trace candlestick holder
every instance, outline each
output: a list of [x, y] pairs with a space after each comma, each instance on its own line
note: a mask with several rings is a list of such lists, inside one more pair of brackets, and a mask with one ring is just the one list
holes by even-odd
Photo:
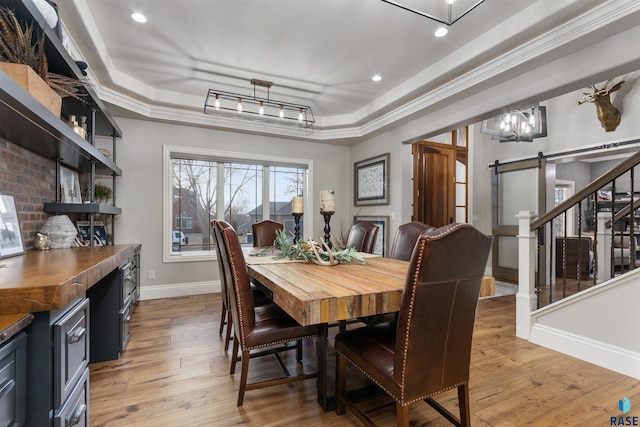
[[330, 232], [330, 220], [331, 216], [336, 212], [333, 211], [320, 211], [321, 215], [323, 215], [325, 224], [324, 229], [324, 239], [325, 243], [330, 250], [332, 247]]
[[295, 244], [299, 241], [300, 237], [300, 225], [299, 225], [301, 217], [303, 216], [303, 213], [291, 213], [294, 218], [295, 223], [294, 230], [294, 234], [293, 243]]

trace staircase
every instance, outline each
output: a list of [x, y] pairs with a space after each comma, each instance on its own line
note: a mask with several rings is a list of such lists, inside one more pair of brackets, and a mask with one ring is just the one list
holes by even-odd
[[[516, 330], [517, 336], [589, 362], [635, 378], [640, 379], [640, 341], [634, 329], [640, 324], [640, 272], [639, 265], [640, 246], [636, 242], [640, 234], [640, 194], [634, 191], [635, 168], [640, 162], [640, 151], [595, 180], [563, 203], [538, 218], [530, 212], [522, 211], [519, 215], [519, 291], [517, 295]], [[575, 220], [569, 214], [571, 208], [577, 213], [577, 234], [570, 235], [556, 224]], [[615, 192], [629, 179], [629, 192]], [[592, 220], [586, 222], [585, 211]]]

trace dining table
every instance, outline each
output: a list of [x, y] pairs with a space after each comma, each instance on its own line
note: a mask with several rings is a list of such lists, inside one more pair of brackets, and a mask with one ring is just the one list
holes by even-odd
[[330, 325], [343, 323], [355, 319], [360, 319], [399, 311], [409, 263], [404, 261], [358, 253], [363, 262], [356, 260], [331, 266], [317, 264], [310, 262], [296, 262], [271, 256], [254, 256], [256, 251], [248, 250], [245, 255], [249, 275], [276, 304], [303, 326], [318, 325], [319, 331], [316, 348], [317, 352], [317, 397], [319, 405], [327, 412], [335, 407], [335, 397], [328, 385], [327, 359], [328, 331]]

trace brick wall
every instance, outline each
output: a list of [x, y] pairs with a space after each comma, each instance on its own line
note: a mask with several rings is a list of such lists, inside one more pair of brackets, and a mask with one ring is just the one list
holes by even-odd
[[32, 249], [36, 233], [50, 215], [43, 212], [43, 203], [55, 201], [56, 194], [55, 187], [56, 178], [55, 161], [47, 159], [3, 139], [0, 139], [0, 193], [14, 196], [19, 216], [20, 225], [25, 249]]

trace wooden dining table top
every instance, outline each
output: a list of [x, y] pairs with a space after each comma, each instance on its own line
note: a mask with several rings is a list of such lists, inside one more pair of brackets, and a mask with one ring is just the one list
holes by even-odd
[[399, 311], [409, 262], [380, 257], [366, 258], [364, 264], [357, 261], [333, 266], [322, 266], [305, 262], [254, 264], [248, 263], [248, 274], [258, 281], [271, 292], [273, 301], [303, 326], [326, 323]]

